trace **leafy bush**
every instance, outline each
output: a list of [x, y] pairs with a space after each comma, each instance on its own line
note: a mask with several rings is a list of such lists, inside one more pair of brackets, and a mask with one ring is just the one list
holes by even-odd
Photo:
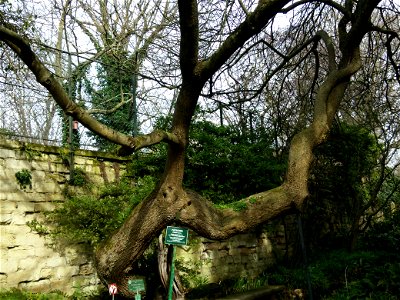
[[[147, 196], [154, 187], [155, 183], [152, 177], [147, 176], [143, 178], [138, 179], [135, 184], [125, 181], [118, 183], [108, 184], [100, 188], [98, 194], [76, 195], [71, 197], [54, 210], [47, 213], [46, 216], [47, 223], [52, 225], [48, 227], [50, 234], [55, 238], [63, 238], [75, 242], [82, 242], [94, 246], [103, 240], [122, 225], [125, 220], [132, 210], [143, 198]], [[39, 222], [35, 221], [29, 224], [35, 229], [43, 231], [43, 224]]]
[[[361, 251], [350, 253], [344, 250], [337, 250], [328, 254], [322, 255], [310, 264], [309, 269], [311, 280], [312, 292], [315, 297], [319, 299], [394, 299], [395, 296], [400, 294], [400, 288], [398, 284], [400, 280], [400, 259], [397, 255], [386, 252]], [[300, 268], [291, 268], [279, 266], [270, 270], [264, 274], [268, 279], [269, 284], [281, 284], [286, 286], [290, 289], [300, 288], [307, 291], [307, 283], [304, 269]], [[385, 298], [380, 297], [385, 294]]]
[[32, 175], [30, 171], [26, 169], [22, 169], [22, 170], [15, 173], [15, 176], [21, 188], [22, 189], [26, 189], [24, 188], [28, 187], [32, 188]]
[[87, 181], [86, 175], [83, 169], [79, 168], [75, 168], [73, 171], [73, 175], [71, 179], [69, 180], [69, 184], [73, 185], [74, 186], [84, 186]]
[[23, 291], [16, 289], [11, 289], [9, 290], [4, 290], [0, 291], [0, 299], [15, 300], [63, 300], [68, 299], [67, 297], [60, 292], [54, 292], [42, 294]]
[[[65, 295], [60, 291], [55, 291], [44, 293], [35, 293], [21, 290], [14, 288], [15, 289], [4, 290], [0, 290], [0, 299], [15, 300], [79, 300], [83, 299], [90, 300], [96, 300], [105, 299], [109, 297], [108, 291], [104, 291], [101, 287], [98, 291], [84, 292], [80, 289], [76, 289], [74, 293], [70, 296]], [[118, 298], [123, 300], [122, 296]]]
[[392, 215], [388, 216], [384, 219], [374, 224], [366, 233], [363, 238], [363, 242], [366, 247], [380, 250], [385, 251], [389, 251], [393, 252], [398, 253], [400, 252], [400, 211], [395, 211]]

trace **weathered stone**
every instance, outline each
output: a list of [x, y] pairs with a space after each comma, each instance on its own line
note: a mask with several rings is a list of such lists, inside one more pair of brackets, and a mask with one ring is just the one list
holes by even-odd
[[20, 260], [29, 257], [34, 256], [35, 252], [33, 247], [25, 246], [17, 246], [17, 247], [9, 249], [6, 253], [6, 257], [9, 259], [14, 259], [19, 261]]
[[38, 181], [40, 182], [34, 181], [33, 183], [33, 187], [37, 193], [61, 193], [62, 191], [60, 187], [60, 185], [53, 181], [45, 180], [43, 181]]
[[90, 275], [94, 273], [95, 273], [95, 271], [92, 265], [90, 264], [84, 264], [79, 267], [79, 275]]
[[13, 220], [13, 216], [12, 213], [8, 213], [10, 214], [0, 214], [0, 225], [7, 225], [11, 224]]
[[16, 157], [16, 153], [15, 150], [10, 149], [6, 149], [2, 148], [1, 150], [0, 148], [0, 155], [2, 158], [11, 159], [9, 158], [14, 158]]
[[2, 287], [6, 287], [7, 285], [7, 274], [3, 273], [0, 273], [0, 286]]
[[31, 233], [26, 233], [28, 234], [20, 235], [16, 235], [16, 243], [19, 245], [23, 245], [35, 247], [45, 247], [45, 240], [38, 235], [39, 234]]
[[18, 269], [18, 263], [16, 260], [12, 259], [8, 259], [6, 260], [2, 260], [2, 264], [0, 266], [0, 273], [4, 274], [8, 274], [14, 272], [16, 272]]
[[30, 170], [31, 168], [31, 162], [25, 159], [20, 159], [10, 158], [6, 160], [6, 167], [11, 170], [15, 170], [13, 171], [15, 172], [19, 171], [23, 169], [27, 169]]
[[60, 257], [55, 255], [51, 257], [49, 257], [46, 261], [46, 267], [53, 267], [53, 268], [57, 267], [64, 266], [66, 265], [66, 261], [65, 257]]

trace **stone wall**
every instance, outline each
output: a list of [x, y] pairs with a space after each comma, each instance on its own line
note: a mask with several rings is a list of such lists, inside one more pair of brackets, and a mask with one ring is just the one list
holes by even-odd
[[[35, 219], [41, 220], [44, 211], [52, 210], [57, 203], [64, 201], [63, 190], [70, 177], [69, 168], [66, 163], [69, 157], [67, 149], [0, 139], [0, 252], [0, 287], [26, 289], [34, 292], [58, 290], [71, 295], [76, 287], [84, 291], [97, 288], [99, 282], [92, 264], [82, 249], [70, 245], [63, 248], [53, 246], [50, 240], [31, 230], [26, 223]], [[287, 254], [285, 229], [281, 224], [264, 226], [249, 234], [239, 235], [225, 241], [213, 241], [190, 235], [188, 246], [178, 248], [177, 260], [183, 263], [187, 269], [192, 269], [191, 274], [181, 274], [194, 283], [217, 283], [224, 279], [242, 276], [253, 277], [275, 262], [277, 257]], [[75, 167], [82, 169], [94, 182], [114, 182], [124, 173], [126, 160], [97, 152], [78, 150], [75, 154]], [[16, 180], [15, 173], [24, 169], [30, 170], [32, 176], [32, 187], [21, 188]]]
[[274, 264], [285, 256], [290, 254], [291, 248], [288, 249], [286, 241], [287, 235], [292, 233], [285, 233], [285, 228], [283, 224], [279, 222], [271, 222], [249, 233], [237, 235], [227, 240], [217, 241], [207, 239], [197, 236], [192, 231], [189, 237], [189, 242], [188, 246], [177, 247], [177, 260], [186, 267], [184, 269], [191, 269], [188, 273], [180, 272], [193, 285], [200, 283], [218, 283], [226, 279], [243, 277], [250, 278], [255, 278], [266, 269]]
[[[29, 221], [43, 218], [43, 211], [51, 210], [59, 201], [64, 201], [63, 190], [70, 177], [69, 168], [66, 163], [68, 159], [68, 149], [32, 144], [0, 139], [0, 233], [1, 237], [0, 248], [1, 253], [0, 262], [0, 287], [5, 288], [16, 288], [27, 289], [31, 291], [42, 291], [59, 290], [66, 293], [72, 293], [75, 286], [83, 291], [97, 287], [98, 279], [91, 262], [85, 256], [82, 249], [72, 246], [68, 246], [62, 249], [57, 248], [50, 244], [51, 240], [32, 231], [26, 224]], [[97, 152], [77, 150], [74, 159], [75, 167], [80, 168], [95, 182], [111, 182], [117, 179], [124, 170], [124, 161], [106, 154]], [[32, 177], [32, 187], [20, 187], [14, 174], [23, 169], [30, 170]]]

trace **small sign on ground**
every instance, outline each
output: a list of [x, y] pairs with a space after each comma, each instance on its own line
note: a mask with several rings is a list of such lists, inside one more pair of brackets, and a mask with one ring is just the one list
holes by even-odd
[[144, 280], [142, 279], [131, 279], [133, 280], [128, 280], [128, 289], [133, 292], [137, 292], [144, 291], [145, 289]]

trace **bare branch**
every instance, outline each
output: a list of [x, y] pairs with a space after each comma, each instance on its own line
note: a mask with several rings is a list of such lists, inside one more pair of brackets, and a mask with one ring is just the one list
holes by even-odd
[[58, 104], [67, 114], [72, 116], [87, 128], [99, 135], [117, 144], [130, 148], [132, 152], [147, 146], [164, 141], [176, 143], [179, 140], [171, 133], [157, 131], [145, 136], [132, 137], [114, 130], [101, 123], [95, 119], [87, 112], [70, 99], [68, 95], [62, 86], [55, 77], [44, 65], [30, 47], [28, 42], [16, 33], [0, 25], [0, 40], [4, 41], [20, 58], [36, 76], [36, 80], [48, 90]]
[[242, 0], [238, 0], [239, 3], [242, 9], [247, 16], [249, 15], [249, 11], [248, 10], [244, 4]]
[[282, 9], [281, 12], [285, 14], [299, 6], [309, 3], [315, 2], [319, 3], [323, 3], [328, 5], [334, 8], [339, 11], [344, 15], [348, 17], [350, 17], [349, 11], [345, 9], [346, 8], [342, 6], [338, 3], [330, 0], [303, 0], [301, 1], [295, 2], [295, 3]]
[[260, 32], [265, 25], [290, 1], [286, 0], [275, 0], [269, 1], [261, 0], [254, 11], [247, 16], [246, 20], [237, 27], [225, 40], [220, 47], [216, 50], [212, 56], [198, 65], [198, 71], [201, 75], [204, 82], [208, 80], [210, 76], [224, 64], [231, 56], [237, 50], [251, 37]]

